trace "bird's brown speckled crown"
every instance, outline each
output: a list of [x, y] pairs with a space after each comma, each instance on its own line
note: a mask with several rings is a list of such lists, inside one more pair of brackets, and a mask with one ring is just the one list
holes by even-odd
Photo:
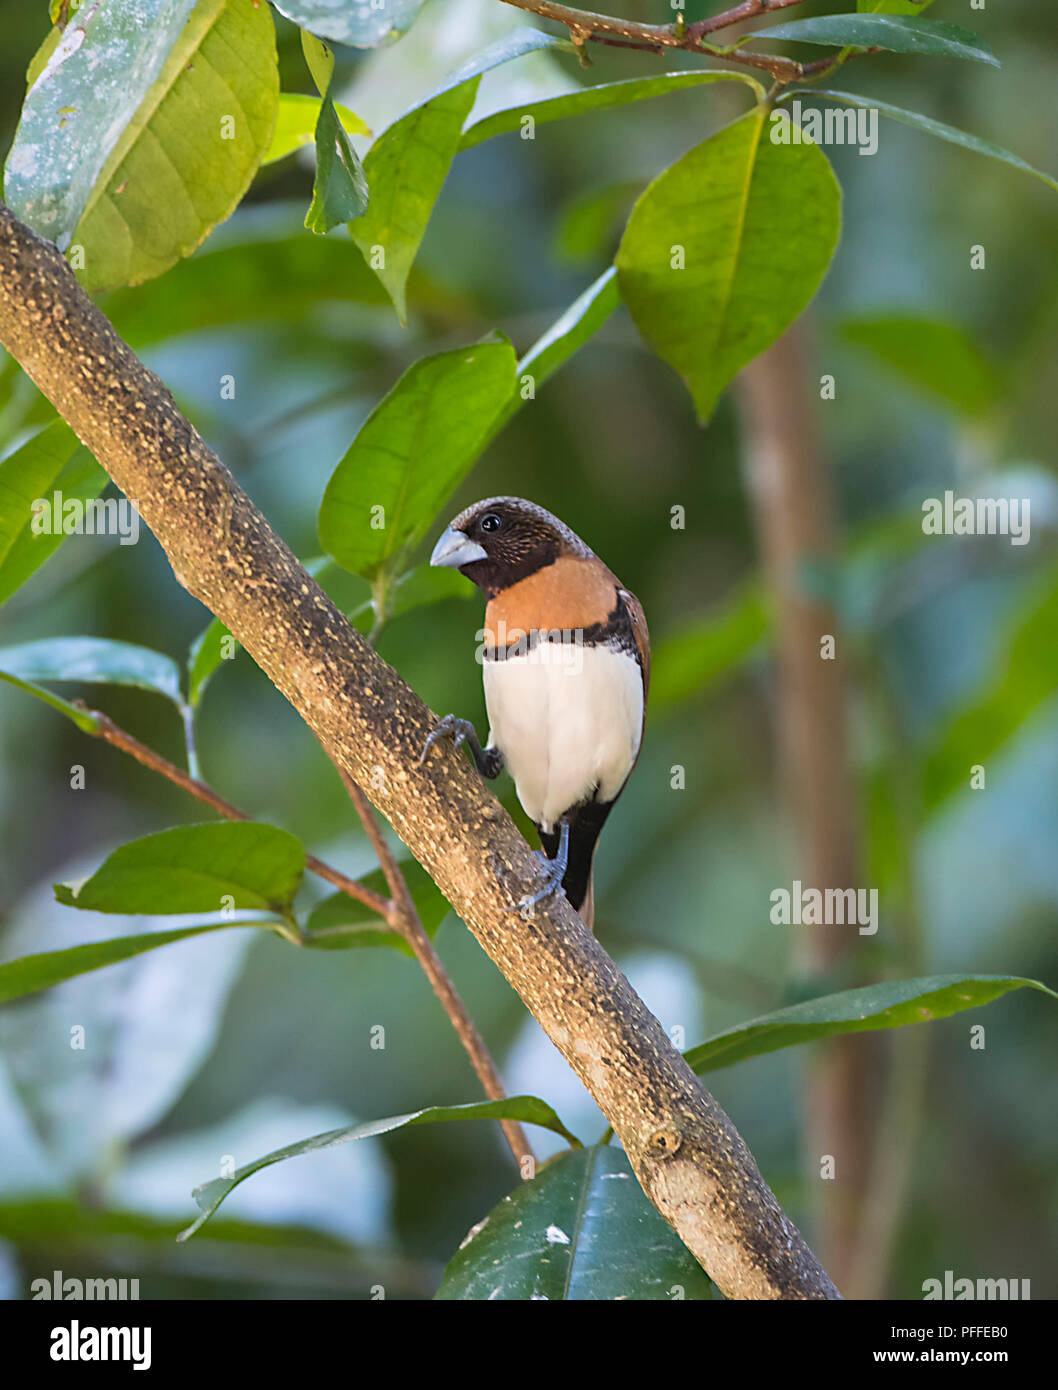
[[[545, 563], [561, 555], [571, 555], [586, 559], [594, 558], [594, 553], [579, 536], [558, 518], [539, 505], [526, 499], [509, 496], [497, 496], [474, 503], [453, 519], [450, 525], [453, 530], [461, 531], [488, 549], [491, 564], [518, 570], [534, 555]], [[491, 513], [496, 513], [504, 524], [498, 532], [489, 534], [480, 528], [480, 520]]]

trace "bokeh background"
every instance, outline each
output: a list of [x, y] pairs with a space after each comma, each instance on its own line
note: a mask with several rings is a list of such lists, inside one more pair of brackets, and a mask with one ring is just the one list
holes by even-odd
[[[1058, 580], [1055, 400], [1058, 395], [1058, 196], [1039, 182], [891, 122], [874, 157], [829, 150], [846, 194], [843, 242], [800, 342], [842, 541], [837, 561], [804, 572], [838, 606], [848, 678], [850, 746], [866, 881], [881, 886], [882, 930], [826, 981], [805, 979], [789, 930], [769, 923], [769, 892], [801, 875], [797, 834], [781, 796], [776, 737], [784, 696], [761, 607], [761, 564], [745, 483], [745, 431], [732, 390], [703, 432], [680, 380], [644, 348], [623, 310], [505, 428], [437, 524], [475, 497], [516, 492], [558, 511], [644, 600], [656, 644], [656, 682], [642, 761], [603, 838], [597, 865], [598, 933], [661, 1020], [692, 1044], [729, 1025], [868, 974], [984, 972], [1058, 981], [1058, 606], [1040, 602]], [[301, 952], [264, 935], [233, 933], [169, 947], [0, 1011], [0, 1291], [17, 1299], [38, 1274], [139, 1276], [142, 1297], [306, 1297], [429, 1296], [458, 1241], [517, 1181], [498, 1131], [484, 1123], [427, 1127], [282, 1164], [248, 1181], [191, 1243], [172, 1241], [195, 1212], [189, 1193], [229, 1153], [239, 1162], [338, 1124], [478, 1098], [473, 1073], [416, 965], [393, 951]], [[314, 520], [324, 485], [369, 409], [417, 356], [500, 328], [523, 351], [609, 262], [629, 202], [648, 179], [743, 108], [741, 94], [707, 88], [492, 141], [457, 158], [420, 254], [407, 331], [376, 292], [344, 228], [321, 240], [301, 229], [312, 171], [298, 156], [262, 171], [242, 208], [191, 258], [154, 283], [109, 295], [102, 305], [300, 556], [318, 554]], [[873, 1292], [917, 1299], [927, 1277], [1028, 1277], [1035, 1298], [1056, 1296], [1054, 1001], [1024, 990], [981, 1011], [930, 1024], [923, 1093], [876, 1142], [910, 1145], [909, 1178], [890, 1214], [892, 1256], [873, 1272]], [[85, 876], [125, 839], [204, 817], [182, 794], [18, 692], [0, 691], [0, 959], [144, 927], [76, 914], [53, 903], [51, 883]], [[244, 654], [221, 670], [205, 698], [198, 735], [205, 775], [225, 796], [348, 870], [367, 870], [372, 858], [335, 774], [306, 728]], [[839, 83], [979, 133], [1055, 173], [1052, 93], [1058, 80], [1058, 14], [1032, 0], [1010, 0], [981, 14], [938, 0], [933, 15], [978, 26], [1003, 68], [883, 56], [848, 67]], [[210, 616], [179, 587], [148, 532], [134, 548], [110, 538], [74, 538], [0, 614], [0, 646], [63, 633], [139, 642], [181, 659]], [[340, 97], [380, 131], [474, 49], [524, 18], [493, 0], [432, 0], [409, 38], [378, 55], [339, 50]], [[436, 944], [500, 1063], [509, 1091], [541, 1094], [587, 1140], [605, 1121], [462, 924], [449, 914]], [[791, 1215], [814, 1239], [819, 1166], [802, 1145], [807, 1049], [792, 1049], [707, 1077]], [[392, 621], [379, 649], [434, 708], [485, 720], [478, 671], [470, 657], [481, 604], [469, 593]], [[1032, 498], [1032, 544], [921, 537], [921, 501], [950, 489]], [[597, 48], [591, 73], [540, 54], [484, 78], [481, 107], [684, 64]], [[26, 65], [47, 30], [46, 5], [0, 2], [0, 146], [13, 138]], [[942, 381], [899, 349], [889, 365], [855, 341], [854, 322], [885, 315], [927, 319], [957, 345]], [[67, 686], [177, 762], [183, 745], [173, 708], [146, 692]], [[0, 449], [7, 453], [52, 412], [7, 359], [0, 366]], [[970, 792], [959, 727], [990, 731], [986, 791]], [[293, 26], [278, 20], [284, 90], [311, 90]], [[893, 785], [919, 806], [893, 832]], [[836, 399], [815, 401], [821, 374], [835, 375]], [[67, 1046], [75, 1023], [94, 1039], [84, 1053]], [[656, 21], [658, 6], [625, 2], [622, 12]], [[973, 244], [987, 248], [987, 270], [969, 269]], [[986, 1049], [970, 1049], [971, 1024], [986, 1025]], [[375, 1024], [386, 1026], [385, 1051], [368, 1046]], [[237, 398], [220, 399], [220, 376], [231, 373]], [[85, 766], [86, 789], [69, 789], [73, 765]]]

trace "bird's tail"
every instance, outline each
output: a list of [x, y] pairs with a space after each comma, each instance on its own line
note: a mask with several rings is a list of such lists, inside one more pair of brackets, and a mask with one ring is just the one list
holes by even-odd
[[594, 894], [593, 873], [590, 869], [585, 897], [577, 913], [590, 931], [594, 932]]

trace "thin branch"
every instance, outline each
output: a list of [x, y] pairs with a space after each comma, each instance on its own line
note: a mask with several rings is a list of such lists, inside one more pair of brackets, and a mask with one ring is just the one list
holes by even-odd
[[[378, 858], [396, 907], [393, 924], [409, 944], [467, 1053], [489, 1099], [503, 1100], [507, 1094], [486, 1044], [453, 984], [423, 925], [402, 872], [383, 834], [373, 808], [357, 783], [340, 767], [339, 773]], [[536, 1159], [523, 1128], [517, 1121], [503, 1120], [500, 1124], [516, 1162], [526, 1177], [534, 1176]], [[530, 1159], [529, 1167], [523, 1168], [524, 1158]]]
[[508, 4], [564, 26], [580, 50], [586, 42], [596, 42], [662, 54], [666, 49], [687, 51], [719, 60], [764, 71], [783, 83], [802, 79], [805, 71], [804, 65], [785, 57], [747, 52], [730, 48], [715, 48], [705, 42], [705, 36], [746, 19], [797, 4], [803, 0], [748, 0], [733, 9], [690, 25], [678, 21], [668, 25], [646, 24], [576, 8], [546, 0], [502, 0]]
[[[72, 703], [87, 711], [96, 722], [95, 736], [131, 755], [143, 765], [162, 776], [227, 819], [235, 821], [249, 820], [248, 816], [213, 790], [208, 784], [196, 779], [118, 726], [104, 713], [92, 709], [79, 700]], [[393, 903], [310, 854], [306, 854], [306, 865], [312, 872], [378, 914], [392, 927]]]
[[687, 34], [696, 41], [704, 36], [764, 14], [769, 14], [804, 2], [801, 0], [743, 0], [743, 2], [724, 12], [701, 20], [687, 26]]

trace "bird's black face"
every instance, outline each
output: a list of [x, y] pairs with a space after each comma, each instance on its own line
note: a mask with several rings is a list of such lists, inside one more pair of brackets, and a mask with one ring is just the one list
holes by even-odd
[[431, 558], [431, 564], [453, 566], [489, 594], [494, 594], [554, 561], [562, 551], [563, 538], [550, 515], [534, 505], [515, 499], [490, 499], [461, 513], [439, 540]]

